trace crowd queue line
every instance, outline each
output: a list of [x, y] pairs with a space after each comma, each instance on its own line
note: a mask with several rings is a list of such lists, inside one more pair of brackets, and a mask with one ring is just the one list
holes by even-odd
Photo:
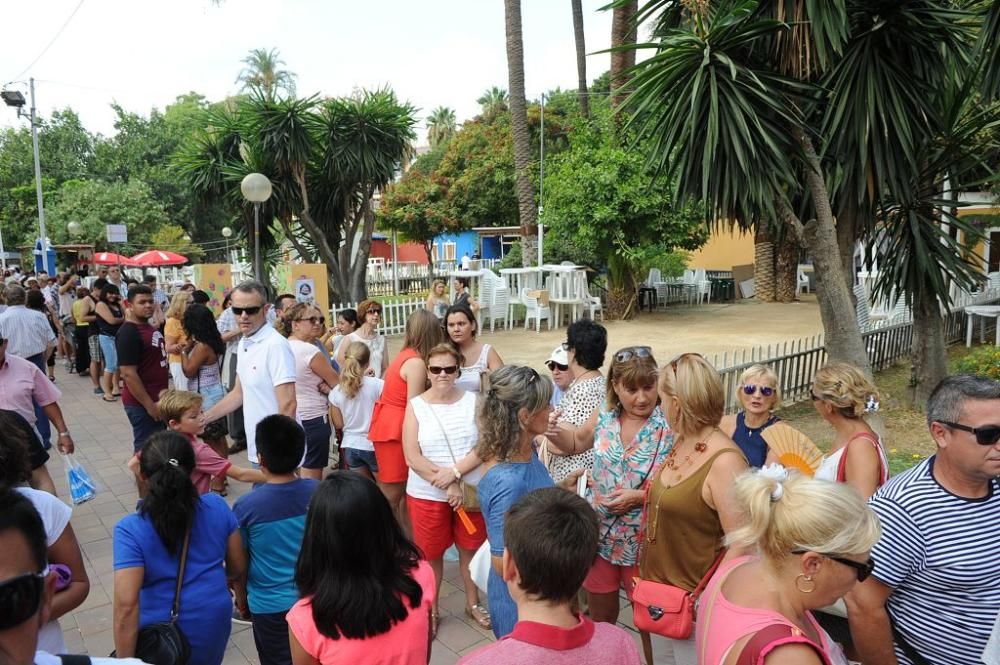
[[[446, 549], [457, 547], [468, 616], [503, 640], [463, 657], [463, 663], [653, 663], [741, 665], [745, 663], [998, 663], [996, 625], [1000, 602], [1000, 384], [963, 374], [944, 379], [927, 402], [927, 422], [937, 453], [890, 480], [882, 441], [864, 419], [880, 403], [875, 385], [853, 366], [829, 363], [813, 379], [812, 403], [829, 426], [833, 445], [809, 475], [780, 466], [764, 434], [780, 422], [777, 378], [767, 366], [749, 367], [738, 383], [739, 414], [723, 417], [725, 397], [718, 373], [702, 356], [686, 353], [660, 366], [649, 347], [626, 347], [608, 355], [606, 330], [591, 320], [576, 321], [546, 363], [548, 373], [504, 364], [496, 349], [478, 340], [473, 301], [429, 305], [408, 318], [402, 350], [390, 360], [379, 327], [381, 305], [372, 299], [339, 314], [335, 333], [326, 332], [323, 312], [288, 295], [271, 303], [263, 286], [249, 281], [233, 290], [218, 321], [189, 289], [160, 302], [153, 284], [131, 284], [125, 292], [99, 278], [71, 318], [88, 330], [87, 351], [100, 356], [99, 398], [121, 401], [133, 431], [135, 474], [143, 501], [114, 527], [114, 637], [117, 657], [154, 659], [146, 640], [175, 615], [192, 663], [216, 665], [223, 659], [232, 621], [250, 621], [261, 663], [427, 663], [438, 622], [437, 597]], [[85, 601], [90, 586], [66, 505], [54, 496], [42, 423], [55, 425], [60, 452], [76, 447], [45, 366], [56, 345], [51, 314], [24, 306], [37, 284], [9, 285], [0, 319], [0, 548], [13, 554], [0, 563], [0, 650], [14, 663], [47, 663], [64, 650], [57, 619]], [[644, 654], [616, 624], [621, 590], [631, 599]], [[256, 484], [230, 508], [224, 499], [228, 479]], [[227, 437], [247, 447], [250, 468], [231, 465]], [[326, 473], [332, 440], [338, 442], [341, 469]]]

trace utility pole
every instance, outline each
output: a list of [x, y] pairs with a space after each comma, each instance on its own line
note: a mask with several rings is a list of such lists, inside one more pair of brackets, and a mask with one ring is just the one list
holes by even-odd
[[39, 145], [36, 118], [35, 89], [34, 78], [29, 78], [31, 103], [30, 112], [30, 119], [33, 147], [35, 177], [39, 224], [41, 256], [41, 263], [48, 272], [49, 267], [47, 261], [48, 256], [43, 201], [42, 185], [40, 168]]

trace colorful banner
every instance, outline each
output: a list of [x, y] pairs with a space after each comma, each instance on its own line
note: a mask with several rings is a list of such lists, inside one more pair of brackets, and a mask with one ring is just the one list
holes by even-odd
[[193, 282], [197, 288], [206, 292], [210, 298], [208, 305], [217, 317], [222, 313], [222, 303], [225, 297], [232, 289], [232, 278], [230, 264], [199, 264], [193, 266]]

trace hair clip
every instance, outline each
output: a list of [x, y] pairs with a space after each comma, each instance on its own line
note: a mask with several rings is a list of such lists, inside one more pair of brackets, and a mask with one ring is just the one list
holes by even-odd
[[782, 498], [784, 490], [783, 483], [788, 477], [788, 470], [783, 466], [777, 463], [773, 463], [761, 468], [757, 473], [761, 476], [775, 481], [775, 486], [770, 495], [771, 502], [776, 502]]
[[869, 395], [866, 401], [865, 408], [865, 413], [869, 413], [878, 412], [880, 407], [880, 403], [876, 399], [875, 395]]
[[174, 467], [179, 467], [179, 464], [177, 459], [173, 458], [168, 458], [167, 463]]

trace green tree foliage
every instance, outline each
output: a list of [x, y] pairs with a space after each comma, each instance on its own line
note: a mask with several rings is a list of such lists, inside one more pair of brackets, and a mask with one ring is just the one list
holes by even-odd
[[296, 75], [290, 71], [281, 68], [286, 64], [280, 57], [277, 49], [266, 49], [260, 48], [251, 50], [247, 57], [242, 60], [245, 67], [237, 77], [236, 82], [241, 84], [244, 91], [252, 92], [256, 91], [268, 98], [274, 98], [280, 90], [291, 96], [295, 96], [295, 83]]
[[449, 140], [456, 133], [456, 118], [454, 109], [442, 106], [439, 106], [431, 112], [427, 119], [428, 139], [431, 147], [435, 148]]
[[[98, 251], [113, 251], [121, 253], [135, 253], [149, 247], [154, 233], [168, 222], [168, 216], [162, 204], [154, 196], [149, 186], [138, 180], [127, 183], [94, 180], [82, 181], [77, 180], [64, 183], [59, 192], [46, 206], [50, 236], [56, 244], [76, 242], [93, 243]], [[106, 224], [123, 224], [128, 228], [129, 241], [126, 247], [109, 244], [106, 240]], [[70, 237], [66, 226], [72, 221], [78, 222], [82, 228], [80, 237]]]
[[488, 120], [492, 119], [502, 113], [509, 111], [509, 96], [507, 90], [497, 86], [493, 86], [485, 91], [476, 101], [480, 104], [483, 117]]
[[170, 251], [185, 256], [193, 263], [199, 262], [205, 255], [205, 250], [191, 239], [186, 238], [187, 232], [181, 227], [170, 223], [160, 226], [150, 237], [150, 245], [155, 248]]
[[545, 222], [550, 227], [545, 237], [561, 244], [569, 243], [580, 249], [576, 261], [586, 260], [594, 267], [607, 267], [613, 307], [608, 308], [618, 315], [628, 317], [633, 312], [635, 287], [644, 269], [675, 249], [693, 250], [704, 244], [708, 236], [707, 227], [697, 205], [675, 206], [667, 183], [657, 179], [647, 165], [643, 151], [621, 145], [617, 138], [608, 111], [596, 115], [594, 123], [580, 123], [570, 133], [570, 149], [557, 155], [547, 164], [545, 183]]

